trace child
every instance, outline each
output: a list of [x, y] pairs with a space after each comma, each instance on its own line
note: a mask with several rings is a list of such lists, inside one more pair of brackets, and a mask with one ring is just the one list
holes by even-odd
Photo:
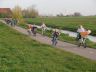
[[46, 26], [43, 22], [41, 26], [42, 31], [42, 35], [43, 35], [46, 29]]
[[53, 30], [52, 37], [52, 45], [56, 45], [57, 44], [58, 36], [60, 35], [58, 30], [56, 28], [54, 32]]
[[78, 40], [81, 39], [80, 31], [81, 32], [85, 32], [85, 30], [82, 25], [80, 25], [77, 31], [77, 35], [76, 39]]
[[29, 34], [30, 36], [32, 32], [31, 33], [32, 25], [30, 24], [28, 24], [28, 30], [27, 30]]
[[31, 30], [33, 34], [33, 36], [36, 36], [36, 32], [37, 28], [35, 25], [35, 23], [32, 28], [31, 29]]

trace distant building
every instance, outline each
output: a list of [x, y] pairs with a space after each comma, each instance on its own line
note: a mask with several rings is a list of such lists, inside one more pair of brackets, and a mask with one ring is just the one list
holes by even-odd
[[0, 8], [0, 18], [11, 17], [12, 13], [11, 9], [9, 8]]

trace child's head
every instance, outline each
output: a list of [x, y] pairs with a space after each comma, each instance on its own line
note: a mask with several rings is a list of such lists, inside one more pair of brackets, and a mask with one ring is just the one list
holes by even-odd
[[91, 32], [91, 30], [88, 30], [88, 34], [92, 33]]
[[80, 28], [83, 28], [82, 24], [81, 26], [80, 24]]
[[58, 32], [58, 29], [53, 29], [54, 32]]
[[55, 29], [55, 32], [58, 32], [58, 29]]

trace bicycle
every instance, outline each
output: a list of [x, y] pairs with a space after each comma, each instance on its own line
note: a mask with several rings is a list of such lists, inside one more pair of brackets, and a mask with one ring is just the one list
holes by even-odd
[[82, 38], [78, 40], [78, 47], [83, 46], [85, 49], [87, 47], [86, 42], [86, 38], [80, 37]]
[[83, 32], [80, 32], [80, 34], [81, 38], [79, 39], [78, 40], [78, 47], [80, 47], [82, 45], [85, 49], [87, 47], [86, 42], [87, 36], [91, 33], [87, 31]]
[[56, 37], [52, 37], [52, 45], [55, 46], [57, 45], [57, 38]]

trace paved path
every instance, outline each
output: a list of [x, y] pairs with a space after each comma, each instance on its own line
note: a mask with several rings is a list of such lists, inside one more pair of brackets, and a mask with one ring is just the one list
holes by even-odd
[[[86, 48], [81, 47], [77, 47], [77, 46], [72, 44], [60, 41], [58, 41], [58, 43], [56, 47], [66, 51], [68, 51], [79, 55], [93, 60], [96, 60], [96, 49]], [[46, 44], [51, 45], [51, 38], [50, 38], [46, 36], [42, 36], [41, 34], [37, 34], [37, 36], [35, 37], [31, 35], [30, 37], [33, 39], [34, 39], [40, 42], [41, 43], [42, 43]], [[20, 32], [24, 34], [28, 35], [27, 30], [20, 27], [17, 27], [17, 26], [13, 28]]]
[[[84, 57], [87, 58], [91, 59], [92, 60], [96, 60], [96, 49], [86, 48], [81, 47], [77, 47], [77, 46], [72, 44], [60, 41], [58, 41], [58, 43], [56, 47], [63, 50], [71, 52]], [[43, 43], [46, 44], [51, 45], [51, 38], [50, 38], [46, 36], [42, 36], [41, 34], [37, 34], [37, 36], [35, 37], [31, 35], [30, 37], [35, 40], [41, 42], [39, 43]], [[14, 29], [26, 35], [28, 35], [27, 30], [23, 28], [16, 26], [15, 27], [11, 27]]]

